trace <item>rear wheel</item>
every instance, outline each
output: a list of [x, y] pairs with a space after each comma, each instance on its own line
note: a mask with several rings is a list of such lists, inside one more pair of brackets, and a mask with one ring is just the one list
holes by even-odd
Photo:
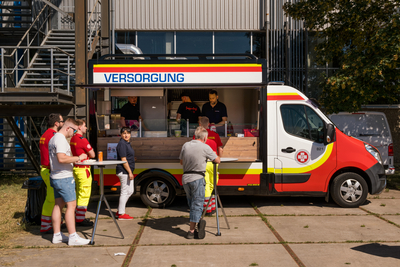
[[146, 179], [140, 190], [141, 199], [144, 204], [153, 208], [164, 208], [171, 204], [174, 199], [176, 195], [175, 189], [173, 187], [170, 182], [163, 178], [155, 177], [151, 177]]
[[331, 195], [334, 201], [340, 206], [346, 208], [354, 208], [358, 207], [365, 202], [368, 192], [368, 186], [365, 180], [358, 174], [348, 172], [350, 173], [345, 173], [341, 174], [335, 178], [331, 186]]

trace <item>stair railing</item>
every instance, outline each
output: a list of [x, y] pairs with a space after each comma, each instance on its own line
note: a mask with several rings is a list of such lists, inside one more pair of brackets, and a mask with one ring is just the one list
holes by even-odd
[[[50, 84], [52, 93], [55, 92], [54, 87], [54, 82], [53, 80], [54, 76], [54, 72], [58, 72], [67, 75], [67, 94], [70, 94], [70, 79], [75, 75], [70, 73], [73, 66], [71, 59], [73, 59], [75, 55], [72, 55], [60, 48], [55, 46], [20, 46], [16, 49], [32, 49], [37, 51], [44, 50], [50, 50], [50, 67], [44, 68], [34, 68], [30, 65], [26, 67], [18, 65], [18, 69], [14, 68], [9, 68], [5, 67], [4, 60], [5, 54], [5, 50], [14, 48], [14, 46], [5, 46], [1, 48], [1, 77], [2, 81], [1, 86], [1, 92], [5, 92], [5, 75], [15, 72], [17, 77], [18, 75], [18, 71], [23, 71], [27, 72], [32, 70], [39, 71], [49, 71], [51, 78]], [[66, 72], [62, 70], [55, 68], [53, 64], [54, 60], [54, 51], [61, 52], [67, 56], [67, 70]], [[17, 53], [13, 55], [17, 58]], [[15, 79], [18, 81], [18, 77]]]
[[[89, 54], [90, 52], [92, 56], [94, 51], [98, 41], [101, 27], [101, 0], [96, 0], [89, 15], [87, 23], [88, 35], [89, 36], [88, 40]], [[91, 58], [91, 56], [88, 57]]]
[[[46, 36], [48, 27], [49, 20], [51, 16], [51, 10], [47, 4], [44, 4], [40, 11], [32, 22], [30, 26], [24, 34], [19, 42], [16, 46], [8, 47], [4, 47], [1, 51], [2, 81], [1, 79], [2, 92], [4, 92], [4, 86], [7, 86], [7, 82], [5, 79], [5, 75], [7, 75], [14, 86], [18, 86], [19, 75], [20, 67], [22, 60], [26, 59], [30, 66], [30, 48], [32, 43], [36, 40], [40, 43], [40, 39], [42, 36]], [[8, 72], [3, 74], [3, 68], [6, 68], [7, 65], [5, 61], [6, 59], [10, 65], [11, 63], [14, 67]], [[26, 41], [26, 48], [21, 55], [17, 50], [22, 48], [21, 44]], [[11, 53], [6, 53], [6, 49], [12, 49]], [[33, 38], [30, 38], [33, 31], [35, 31]], [[37, 22], [39, 25], [35, 27]]]

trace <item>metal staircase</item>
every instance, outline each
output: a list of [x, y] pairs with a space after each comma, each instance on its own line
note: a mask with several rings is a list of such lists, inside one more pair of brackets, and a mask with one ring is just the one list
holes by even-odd
[[29, 70], [24, 73], [16, 87], [26, 87], [35, 88], [50, 87], [59, 92], [63, 92], [67, 94], [71, 94], [75, 83], [75, 62], [74, 58], [75, 50], [75, 32], [72, 28], [71, 30], [53, 30], [49, 32], [42, 44], [42, 48], [38, 50], [34, 57]]
[[32, 19], [32, 1], [26, 0], [20, 1], [2, 0], [0, 3], [0, 33], [4, 33], [4, 35], [11, 37], [21, 32], [25, 32], [29, 27], [31, 23]]
[[[53, 111], [66, 115], [74, 108], [75, 62], [75, 33], [74, 24], [71, 20], [71, 13], [67, 13], [59, 8], [60, 1], [56, 0], [41, 1], [37, 0], [13, 1], [0, 1], [0, 54], [1, 58], [0, 103], [0, 172], [35, 172], [39, 174], [40, 154], [38, 144], [41, 135], [46, 128], [44, 124], [44, 117]], [[87, 18], [89, 59], [98, 47], [100, 29], [101, 7], [101, 0], [92, 2]], [[51, 19], [53, 12], [59, 12], [61, 24], [58, 29], [51, 29]]]
[[[34, 163], [31, 161], [19, 139], [16, 135], [8, 120], [5, 118], [0, 118], [0, 169], [2, 173], [13, 174], [18, 174], [33, 175], [36, 173]], [[11, 123], [15, 123], [26, 141], [36, 161], [40, 163], [40, 154], [38, 144], [40, 137], [34, 122], [31, 117], [15, 117]], [[35, 132], [30, 132], [30, 129], [35, 129]]]

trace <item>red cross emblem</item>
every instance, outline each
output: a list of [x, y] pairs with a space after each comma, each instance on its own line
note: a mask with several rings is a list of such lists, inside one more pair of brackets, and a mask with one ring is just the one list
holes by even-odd
[[309, 160], [309, 155], [307, 151], [301, 150], [300, 152], [299, 150], [295, 157], [295, 160], [300, 163], [303, 164], [307, 163]]

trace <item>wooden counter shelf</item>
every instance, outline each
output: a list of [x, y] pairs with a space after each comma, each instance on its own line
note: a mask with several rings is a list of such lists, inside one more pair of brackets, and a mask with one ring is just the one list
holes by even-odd
[[[164, 162], [179, 162], [179, 155], [183, 144], [193, 139], [192, 138], [184, 137], [176, 138], [178, 137], [163, 137], [143, 138], [133, 137], [130, 141], [131, 145], [135, 151], [135, 155], [137, 158], [137, 162], [153, 162], [162, 160]], [[223, 157], [238, 158], [238, 162], [247, 162], [256, 161], [258, 158], [258, 137], [220, 137], [224, 147]], [[97, 151], [103, 151], [104, 155], [104, 158], [107, 158], [107, 143], [118, 143], [121, 137], [98, 137]]]

